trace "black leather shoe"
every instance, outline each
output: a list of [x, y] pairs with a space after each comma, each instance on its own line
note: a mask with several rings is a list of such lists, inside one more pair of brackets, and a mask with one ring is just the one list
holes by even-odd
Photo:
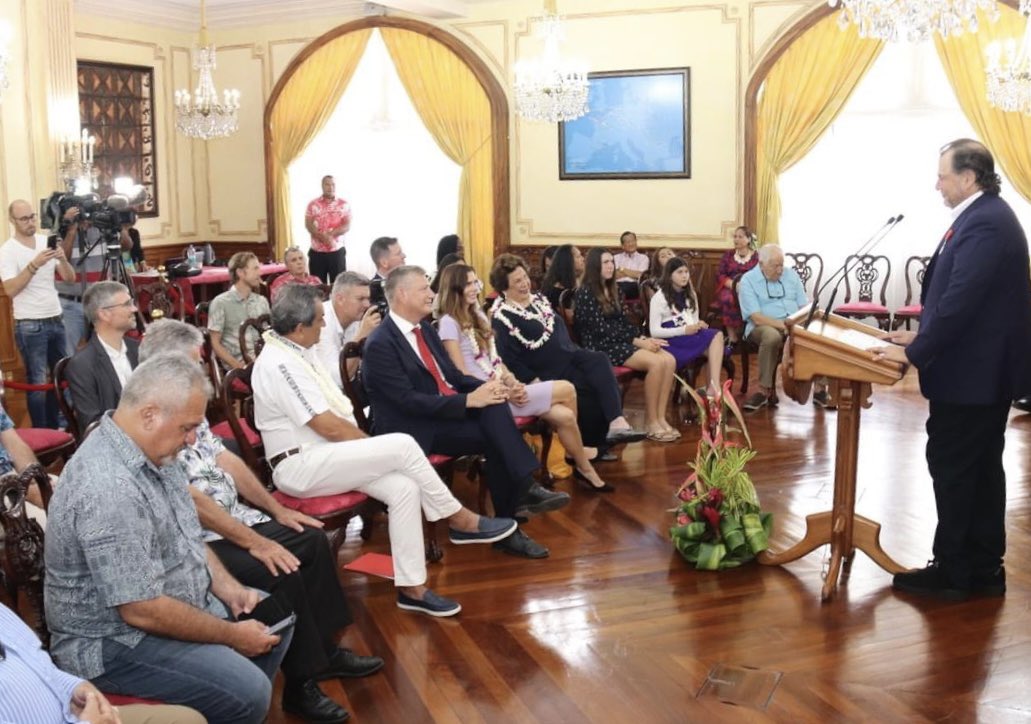
[[1006, 579], [1004, 567], [1000, 566], [998, 569], [991, 573], [982, 575], [976, 574], [972, 575], [970, 593], [975, 596], [986, 597], [1000, 597], [1005, 595], [1006, 591]]
[[514, 516], [516, 520], [524, 521], [532, 516], [547, 512], [555, 511], [568, 505], [571, 499], [568, 493], [551, 491], [535, 482], [530, 485], [524, 503], [517, 508]]
[[282, 701], [282, 707], [284, 711], [302, 718], [307, 722], [313, 722], [323, 724], [334, 724], [346, 721], [350, 718], [350, 714], [322, 692], [314, 679], [306, 680], [287, 680], [284, 686]]
[[897, 590], [917, 595], [953, 601], [959, 601], [967, 599], [971, 592], [969, 587], [959, 587], [952, 582], [938, 561], [933, 560], [923, 569], [903, 573], [895, 574], [892, 583], [892, 587]]
[[1014, 408], [1023, 412], [1031, 412], [1031, 396], [1014, 400], [1013, 405]]
[[638, 442], [645, 439], [646, 435], [646, 431], [630, 428], [626, 428], [609, 431], [606, 437], [606, 444], [613, 445], [627, 443]]
[[519, 528], [515, 533], [508, 537], [492, 544], [495, 549], [510, 555], [534, 559], [541, 559], [549, 556], [549, 550], [544, 546], [538, 543], [528, 536]]
[[347, 648], [338, 648], [330, 658], [329, 666], [315, 677], [318, 681], [336, 678], [358, 678], [370, 675], [383, 668], [384, 662], [382, 658], [375, 656], [365, 656], [359, 655]]
[[573, 477], [577, 482], [580, 487], [590, 492], [601, 493], [608, 493], [612, 492], [616, 489], [604, 481], [602, 486], [597, 486], [584, 474], [574, 467], [573, 472]]

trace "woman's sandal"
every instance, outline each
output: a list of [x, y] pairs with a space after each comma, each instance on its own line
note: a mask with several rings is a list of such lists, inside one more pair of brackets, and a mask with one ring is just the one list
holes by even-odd
[[648, 440], [666, 443], [675, 442], [680, 438], [675, 432], [662, 430], [658, 432], [649, 432], [646, 436]]

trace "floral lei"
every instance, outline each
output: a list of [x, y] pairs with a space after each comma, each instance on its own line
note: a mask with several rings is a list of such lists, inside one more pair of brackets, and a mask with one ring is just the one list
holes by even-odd
[[[525, 347], [530, 350], [540, 349], [549, 339], [554, 329], [555, 319], [555, 314], [545, 299], [539, 294], [533, 294], [529, 304], [525, 309], [510, 302], [502, 295], [497, 298], [491, 308], [491, 316], [499, 320], [508, 329], [509, 333]], [[543, 333], [538, 339], [530, 340], [523, 336], [519, 329], [501, 312], [508, 312], [527, 321], [537, 321], [543, 325]]]
[[478, 350], [474, 358], [476, 363], [487, 376], [488, 380], [493, 379], [498, 375], [502, 362], [497, 353], [496, 347], [493, 335], [490, 336], [488, 342], [488, 349], [485, 351], [481, 349], [473, 327], [463, 329], [463, 333], [471, 344], [473, 350]]

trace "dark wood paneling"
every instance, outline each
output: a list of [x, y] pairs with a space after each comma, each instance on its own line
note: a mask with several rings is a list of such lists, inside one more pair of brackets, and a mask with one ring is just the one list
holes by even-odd
[[[246, 251], [255, 253], [262, 262], [277, 261], [270, 256], [272, 247], [269, 242], [248, 242], [212, 241], [211, 243], [217, 260], [227, 260], [234, 253]], [[185, 251], [189, 244], [176, 243], [172, 244], [148, 245], [143, 247], [144, 257], [149, 266], [153, 267], [163, 264], [167, 259], [185, 257]], [[203, 248], [208, 242], [193, 243], [195, 247]]]

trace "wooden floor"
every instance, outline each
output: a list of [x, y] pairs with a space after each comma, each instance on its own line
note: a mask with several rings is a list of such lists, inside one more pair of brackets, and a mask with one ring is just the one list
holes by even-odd
[[[461, 601], [464, 610], [456, 619], [438, 620], [397, 610], [391, 582], [340, 571], [357, 620], [344, 636], [344, 644], [385, 657], [386, 670], [367, 679], [325, 683], [324, 689], [360, 722], [614, 722], [618, 723], [900, 721], [1000, 722], [1031, 721], [1031, 558], [1028, 489], [1031, 482], [1031, 415], [1012, 415], [1005, 458], [1009, 480], [1008, 597], [959, 603], [927, 602], [892, 593], [889, 575], [861, 555], [834, 601], [820, 603], [825, 548], [780, 569], [755, 565], [720, 573], [695, 572], [673, 552], [668, 540], [673, 490], [683, 478], [698, 437], [698, 426], [684, 426], [684, 441], [675, 445], [644, 442], [626, 447], [621, 462], [604, 465], [603, 474], [618, 487], [615, 495], [593, 495], [559, 482], [574, 497], [570, 507], [527, 524], [526, 532], [552, 549], [549, 560], [518, 560], [479, 546], [445, 546], [445, 560], [431, 567], [430, 586]], [[926, 407], [912, 374], [892, 389], [876, 388], [861, 430], [857, 512], [883, 523], [882, 545], [901, 564], [921, 567], [928, 558], [936, 515], [923, 453]], [[750, 414], [748, 422], [758, 454], [750, 469], [764, 507], [775, 514], [774, 546], [782, 548], [802, 535], [804, 515], [831, 507], [835, 414], [783, 400], [779, 408]], [[697, 696], [711, 669], [720, 664], [758, 669], [757, 674], [781, 675], [765, 710]], [[366, 551], [387, 551], [386, 530], [378, 527], [368, 545], [353, 535], [341, 554], [341, 564]], [[455, 491], [468, 502], [475, 500], [472, 487], [460, 480]], [[271, 722], [296, 721], [281, 713], [276, 692]], [[626, 407], [640, 423], [634, 390]]]

